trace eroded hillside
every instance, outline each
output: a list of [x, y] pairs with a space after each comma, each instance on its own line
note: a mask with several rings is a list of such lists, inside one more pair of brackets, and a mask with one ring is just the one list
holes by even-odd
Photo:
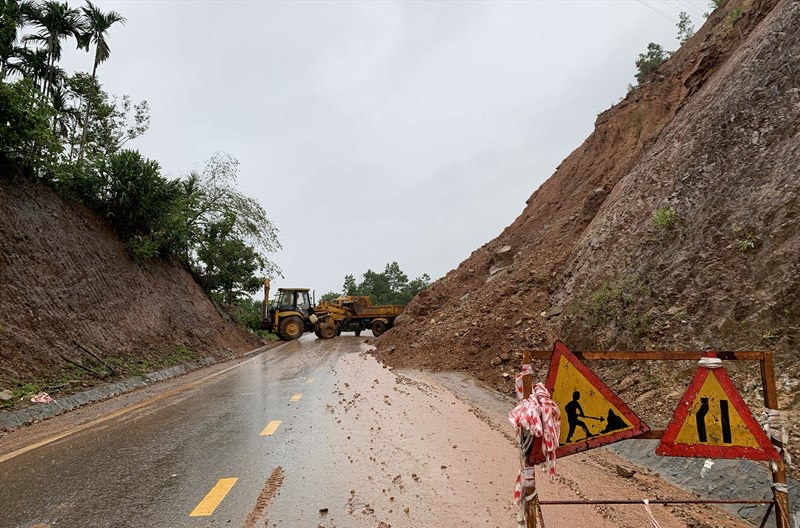
[[76, 389], [68, 382], [87, 378], [87, 382], [99, 381], [66, 360], [89, 364], [96, 360], [79, 348], [78, 343], [128, 374], [155, 368], [195, 356], [227, 356], [254, 348], [258, 343], [254, 338], [223, 319], [190, 275], [177, 265], [154, 261], [142, 266], [129, 259], [122, 244], [107, 225], [82, 206], [65, 203], [50, 187], [0, 178], [0, 344], [0, 389], [16, 389], [27, 383], [43, 388]]
[[[377, 341], [379, 357], [392, 365], [465, 370], [503, 391], [509, 391], [521, 349], [550, 347], [556, 338], [577, 349], [775, 350], [782, 403], [797, 416], [800, 370], [795, 359], [800, 311], [800, 240], [797, 172], [800, 162], [800, 2], [785, 0], [730, 1], [713, 13], [703, 28], [659, 69], [659, 73], [597, 119], [595, 130], [527, 201], [527, 206], [514, 223], [414, 300], [395, 328]], [[664, 425], [672, 406], [650, 404], [656, 399], [681, 395], [695, 366], [653, 364], [615, 370], [596, 365], [604, 377], [622, 387], [621, 394], [643, 415]], [[757, 368], [736, 369], [747, 399], [758, 402]], [[791, 419], [795, 446], [800, 430], [797, 419]], [[547, 365], [536, 365], [542, 379]]]

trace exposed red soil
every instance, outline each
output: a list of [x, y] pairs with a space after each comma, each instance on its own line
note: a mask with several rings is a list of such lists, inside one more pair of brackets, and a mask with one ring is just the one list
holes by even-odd
[[[800, 67], [794, 57], [800, 56], [800, 3], [783, 0], [732, 0], [714, 12], [703, 27], [659, 69], [657, 75], [597, 118], [595, 130], [529, 199], [526, 207], [511, 225], [412, 301], [394, 328], [376, 341], [378, 358], [395, 366], [466, 371], [501, 391], [510, 392], [522, 349], [550, 349], [555, 338], [582, 350], [774, 350], [782, 408], [788, 408], [794, 446], [800, 438], [798, 367], [795, 357], [800, 309], [800, 242], [797, 168], [800, 164]], [[664, 425], [696, 366], [672, 364], [594, 367], [611, 386], [626, 385], [621, 395], [655, 426]], [[757, 365], [733, 366], [741, 390], [756, 411], [761, 400]], [[547, 366], [539, 363], [536, 376], [543, 380]], [[731, 12], [738, 9], [742, 15], [732, 24]]]
[[50, 383], [63, 385], [66, 377], [78, 378], [68, 390], [99, 381], [67, 363], [61, 356], [83, 363], [94, 360], [75, 345], [76, 341], [106, 360], [136, 360], [152, 370], [163, 366], [181, 346], [201, 356], [231, 357], [259, 346], [256, 338], [224, 320], [188, 272], [173, 263], [154, 261], [141, 266], [127, 256], [124, 246], [105, 223], [84, 207], [65, 202], [49, 187], [26, 182], [0, 179], [0, 338], [0, 390], [13, 388], [21, 383], [36, 383], [43, 387]]

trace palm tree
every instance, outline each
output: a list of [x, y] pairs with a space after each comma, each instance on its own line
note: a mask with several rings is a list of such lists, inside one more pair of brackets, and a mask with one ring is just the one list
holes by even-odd
[[[29, 23], [40, 28], [39, 34], [26, 36], [23, 40], [27, 42], [39, 42], [44, 43], [48, 55], [47, 70], [53, 69], [56, 61], [60, 60], [62, 50], [61, 41], [71, 35], [80, 40], [83, 23], [81, 19], [79, 10], [70, 8], [66, 2], [61, 3], [54, 0], [47, 0], [41, 4], [32, 4], [27, 7], [25, 15]], [[49, 75], [46, 75], [42, 90], [46, 101], [48, 97]]]
[[9, 59], [15, 56], [18, 30], [24, 25], [24, 15], [26, 2], [20, 2], [17, 0], [0, 0], [0, 80], [4, 79], [9, 70], [14, 70]]
[[47, 50], [42, 48], [32, 49], [26, 47], [22, 48], [15, 48], [13, 57], [17, 62], [10, 62], [7, 66], [7, 71], [13, 71], [32, 81], [35, 88], [41, 89], [43, 80], [48, 76], [48, 57]]
[[51, 105], [54, 113], [53, 120], [53, 133], [62, 137], [68, 139], [70, 135], [70, 131], [74, 129], [73, 123], [75, 122], [78, 110], [70, 105], [69, 100], [69, 95], [62, 82], [51, 87]]
[[95, 56], [91, 80], [89, 96], [87, 102], [85, 112], [84, 127], [80, 146], [78, 159], [82, 160], [87, 132], [89, 125], [89, 118], [96, 77], [96, 71], [99, 64], [106, 61], [110, 55], [110, 49], [106, 38], [107, 32], [113, 24], [118, 22], [124, 25], [126, 20], [123, 16], [113, 10], [103, 14], [91, 1], [87, 0], [86, 5], [82, 8], [84, 19], [86, 23], [86, 30], [79, 40], [79, 46], [85, 48], [88, 52], [90, 44], [95, 43]]

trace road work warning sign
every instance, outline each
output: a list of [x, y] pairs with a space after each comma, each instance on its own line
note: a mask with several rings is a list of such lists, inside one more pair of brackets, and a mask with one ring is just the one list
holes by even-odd
[[[644, 434], [651, 429], [606, 385], [561, 342], [557, 340], [552, 356], [546, 384], [553, 400], [559, 407], [561, 414], [561, 429], [559, 447], [556, 453], [559, 457], [612, 443]], [[531, 462], [539, 463], [538, 449], [534, 448], [530, 454], [537, 458]]]
[[[664, 432], [656, 453], [665, 456], [767, 460], [778, 460], [779, 454], [751, 413], [724, 368], [706, 368], [702, 366], [697, 369], [691, 384], [679, 403], [672, 420]], [[712, 352], [709, 357], [715, 357]]]

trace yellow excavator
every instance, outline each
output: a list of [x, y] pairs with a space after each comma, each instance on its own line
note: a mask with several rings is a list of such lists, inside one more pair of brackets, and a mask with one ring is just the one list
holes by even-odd
[[376, 338], [393, 326], [395, 318], [403, 312], [404, 305], [373, 305], [369, 296], [345, 296], [329, 301], [324, 301], [315, 306], [311, 299], [308, 288], [279, 288], [271, 305], [269, 301], [270, 283], [269, 279], [265, 279], [265, 290], [262, 317], [259, 327], [275, 334], [285, 341], [297, 339], [306, 331], [313, 331], [318, 338], [330, 339], [338, 335], [343, 331], [353, 331], [357, 337], [362, 331], [370, 329]]
[[300, 338], [305, 331], [314, 331], [318, 319], [314, 312], [314, 307], [309, 294], [310, 288], [278, 288], [275, 298], [271, 306], [269, 301], [270, 285], [270, 280], [265, 278], [265, 289], [262, 316], [259, 327], [279, 336], [282, 340], [289, 341]]

